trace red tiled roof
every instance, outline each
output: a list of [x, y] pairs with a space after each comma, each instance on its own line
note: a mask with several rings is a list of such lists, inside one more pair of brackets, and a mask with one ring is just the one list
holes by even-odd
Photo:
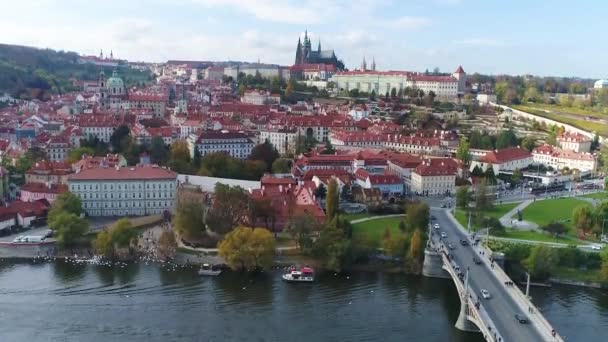
[[68, 186], [64, 184], [52, 184], [48, 185], [43, 183], [27, 183], [20, 187], [20, 191], [25, 191], [37, 193], [41, 193], [58, 194], [63, 193], [68, 191]]
[[480, 158], [480, 161], [493, 164], [500, 164], [511, 161], [524, 159], [526, 158], [530, 158], [531, 156], [530, 152], [519, 147], [510, 147], [505, 149], [490, 151], [484, 156]]
[[69, 181], [78, 180], [147, 180], [176, 179], [177, 175], [176, 173], [168, 169], [154, 166], [135, 166], [133, 167], [108, 168], [102, 167], [81, 170], [79, 173], [74, 174], [69, 177]]
[[455, 72], [453, 72], [457, 74], [461, 73], [465, 73], [465, 72], [462, 67], [462, 66], [459, 65]]
[[422, 176], [432, 176], [451, 175], [455, 175], [457, 172], [457, 163], [453, 159], [447, 158], [436, 158], [425, 160], [419, 165], [415, 168], [414, 172]]

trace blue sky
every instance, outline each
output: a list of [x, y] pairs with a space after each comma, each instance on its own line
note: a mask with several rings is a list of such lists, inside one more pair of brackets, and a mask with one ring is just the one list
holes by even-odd
[[364, 55], [369, 61], [374, 57], [380, 70], [409, 70], [420, 71], [437, 67], [444, 71], [453, 71], [460, 63], [466, 71], [496, 74], [526, 74], [599, 78], [608, 76], [607, 1], [517, 0], [241, 0], [111, 0], [96, 1], [76, 0], [28, 0], [6, 2], [0, 14], [0, 42], [70, 50], [88, 54], [98, 54], [100, 49], [113, 50], [115, 56], [132, 60], [159, 61], [175, 59], [260, 61], [285, 65], [292, 65], [297, 38], [307, 29], [312, 36], [315, 48], [320, 36], [324, 49], [333, 49], [349, 68], [357, 68]]

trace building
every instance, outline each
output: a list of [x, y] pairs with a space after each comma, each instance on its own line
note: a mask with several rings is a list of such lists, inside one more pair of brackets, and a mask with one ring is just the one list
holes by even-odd
[[297, 64], [290, 67], [291, 77], [297, 80], [316, 81], [327, 81], [335, 74], [337, 70], [335, 65], [331, 64]]
[[25, 183], [61, 184], [67, 184], [68, 176], [73, 173], [71, 166], [65, 162], [53, 162], [46, 160], [42, 160], [35, 163], [25, 174]]
[[259, 135], [259, 142], [269, 141], [277, 150], [281, 155], [283, 155], [291, 153], [295, 153], [297, 145], [298, 140], [298, 136], [297, 129], [293, 128], [281, 128], [283, 129], [267, 130], [260, 130]]
[[311, 41], [306, 30], [303, 43], [299, 37], [296, 49], [294, 65], [315, 64], [328, 64], [333, 66], [340, 70], [344, 69], [344, 65], [337, 58], [333, 50], [321, 50], [321, 42], [320, 39], [316, 49], [313, 49]]
[[591, 147], [592, 139], [585, 135], [578, 133], [566, 132], [557, 137], [558, 146], [565, 150], [570, 150], [578, 153], [587, 152], [591, 152]]
[[452, 75], [429, 75], [421, 73], [405, 71], [383, 71], [367, 70], [345, 71], [338, 72], [330, 78], [336, 84], [337, 90], [347, 92], [356, 89], [361, 92], [381, 94], [391, 93], [394, 88], [396, 92], [403, 92], [408, 88], [421, 90], [426, 94], [432, 91], [438, 98], [447, 99], [453, 99], [464, 93], [466, 85], [466, 74], [460, 65]]
[[481, 169], [484, 173], [490, 166], [496, 176], [502, 171], [513, 171], [519, 169], [523, 169], [534, 163], [533, 162], [533, 158], [531, 153], [526, 150], [519, 147], [511, 147], [499, 150], [490, 151], [484, 156], [477, 160], [472, 161], [470, 168], [471, 172], [477, 167]]
[[244, 160], [250, 155], [254, 145], [253, 141], [244, 133], [238, 132], [232, 132], [222, 130], [224, 131], [203, 131], [199, 134], [191, 134], [187, 140], [190, 150], [191, 155], [193, 158], [195, 147], [199, 151], [201, 156], [217, 152], [224, 152], [231, 156], [231, 157]]
[[543, 145], [535, 148], [532, 152], [533, 160], [534, 164], [540, 164], [557, 170], [561, 170], [565, 168], [570, 169], [575, 169], [583, 172], [588, 171], [592, 172], [596, 170], [597, 163], [596, 158], [593, 154], [585, 152], [586, 153], [579, 153], [569, 150], [565, 150], [548, 145]]
[[495, 103], [497, 102], [497, 96], [494, 94], [477, 94], [476, 99], [480, 104], [484, 104]]
[[273, 94], [269, 92], [265, 91], [257, 90], [247, 90], [241, 98], [241, 102], [244, 103], [257, 105], [280, 104], [280, 94]]
[[47, 154], [49, 158], [52, 162], [62, 162], [67, 159], [70, 148], [70, 143], [68, 139], [62, 136], [54, 136], [49, 140], [47, 150]]
[[608, 89], [608, 79], [600, 79], [594, 83], [594, 89], [598, 90], [599, 89]]
[[204, 79], [206, 80], [221, 81], [224, 75], [224, 67], [218, 66], [211, 66], [204, 70]]
[[171, 170], [155, 166], [135, 166], [133, 167], [103, 167], [84, 169], [77, 173], [70, 176], [68, 182], [69, 190], [81, 199], [84, 211], [91, 216], [136, 216], [160, 214], [173, 208], [177, 182], [177, 174]]
[[25, 202], [29, 202], [36, 201], [41, 199], [45, 199], [52, 204], [56, 200], [57, 196], [68, 191], [68, 187], [66, 184], [34, 183], [27, 183], [20, 187], [21, 200]]
[[453, 159], [445, 158], [437, 158], [435, 159], [426, 159], [412, 171], [411, 175], [410, 188], [411, 193], [424, 196], [441, 195], [449, 195], [454, 193], [456, 177], [458, 170], [457, 164]]
[[378, 189], [382, 195], [382, 198], [386, 200], [394, 199], [403, 195], [404, 193], [404, 181], [398, 175], [389, 173], [375, 174], [371, 173], [364, 169], [357, 169], [354, 173], [356, 184], [365, 189]]

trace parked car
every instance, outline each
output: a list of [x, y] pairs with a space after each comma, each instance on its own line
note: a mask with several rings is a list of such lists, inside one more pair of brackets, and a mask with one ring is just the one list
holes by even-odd
[[592, 245], [591, 248], [593, 250], [600, 250], [602, 249], [602, 245]]
[[432, 220], [436, 220], [436, 217], [433, 215], [431, 215], [430, 219]]
[[490, 299], [491, 297], [491, 296], [488, 290], [484, 289], [481, 289], [481, 294], [484, 299]]
[[527, 318], [523, 315], [518, 313], [517, 312], [514, 316], [517, 321], [521, 324], [527, 324], [528, 322]]
[[22, 241], [24, 237], [25, 236], [20, 236], [16, 237], [13, 241], [15, 243], [24, 242]]
[[446, 238], [447, 236], [445, 232], [441, 232], [441, 236], [440, 234], [441, 238]]
[[52, 237], [54, 233], [53, 230], [49, 229], [50, 230], [47, 230], [43, 236], [46, 238]]
[[446, 208], [446, 204], [444, 203], [442, 203], [441, 206], [441, 208]]

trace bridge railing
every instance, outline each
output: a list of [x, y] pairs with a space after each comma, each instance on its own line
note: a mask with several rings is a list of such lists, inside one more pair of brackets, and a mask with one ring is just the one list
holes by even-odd
[[[562, 337], [557, 332], [554, 328], [538, 310], [530, 300], [521, 291], [518, 286], [506, 287], [508, 293], [512, 293], [514, 300], [518, 305], [523, 314], [533, 307], [536, 311], [532, 314], [527, 315], [536, 326], [538, 331], [544, 336], [546, 341], [563, 341]], [[490, 271], [495, 270], [491, 272], [499, 281], [503, 283], [512, 281], [502, 268], [496, 264], [492, 266], [491, 258], [493, 251], [480, 244], [476, 248], [478, 252], [481, 251], [481, 259]], [[465, 235], [473, 247], [473, 245], [469, 234], [462, 226], [448, 211], [447, 213], [449, 218]], [[553, 332], [555, 332], [555, 336], [553, 336]]]
[[[471, 313], [467, 312], [467, 316], [471, 316], [475, 321], [476, 326], [479, 328], [484, 337], [488, 341], [504, 341], [504, 339], [498, 330], [495, 324], [486, 311], [481, 302], [476, 294], [469, 292], [468, 297], [463, 299], [466, 300], [467, 306]], [[453, 280], [456, 284], [457, 290], [462, 299], [465, 291], [463, 281], [458, 276], [452, 263], [445, 251], [447, 250], [442, 242], [439, 243], [443, 250], [442, 255], [444, 264], [447, 265], [450, 274]], [[476, 302], [480, 303], [479, 308], [475, 305]]]

